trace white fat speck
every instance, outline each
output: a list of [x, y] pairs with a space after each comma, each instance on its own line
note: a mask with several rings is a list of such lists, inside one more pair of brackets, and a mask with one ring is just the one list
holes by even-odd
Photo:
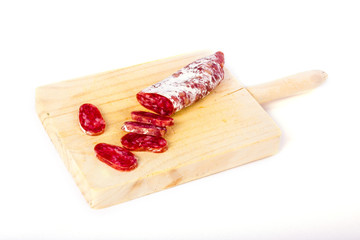
[[[190, 105], [200, 99], [204, 97], [219, 84], [224, 77], [223, 69], [217, 61], [215, 55], [211, 55], [207, 57], [199, 59], [183, 68], [167, 78], [143, 90], [144, 93], [155, 93], [163, 96], [167, 98], [171, 101], [176, 112]], [[185, 95], [186, 102], [183, 104], [181, 97]], [[211, 67], [211, 64], [215, 64], [215, 67]], [[197, 69], [201, 66], [201, 70]]]
[[127, 132], [131, 131], [128, 129], [126, 124], [125, 123], [122, 127], [123, 130]]

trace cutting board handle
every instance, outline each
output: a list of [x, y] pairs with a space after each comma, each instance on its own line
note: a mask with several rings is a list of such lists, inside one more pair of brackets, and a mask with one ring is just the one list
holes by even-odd
[[248, 90], [253, 96], [260, 104], [283, 98], [299, 94], [316, 87], [323, 83], [327, 78], [328, 75], [323, 71], [319, 70], [312, 70], [299, 73], [270, 82], [250, 87], [247, 88]]

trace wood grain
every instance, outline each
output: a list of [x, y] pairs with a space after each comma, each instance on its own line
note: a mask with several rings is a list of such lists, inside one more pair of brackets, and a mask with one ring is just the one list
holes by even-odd
[[[40, 87], [36, 91], [36, 110], [45, 129], [85, 198], [93, 208], [101, 208], [109, 206], [168, 188], [212, 174], [269, 156], [277, 152], [279, 143], [280, 131], [276, 124], [242, 85], [225, 68], [225, 79], [212, 93], [202, 100], [174, 115], [175, 125], [169, 128], [166, 137], [169, 144], [169, 150], [160, 154], [144, 152], [133, 152], [140, 158], [138, 168], [130, 172], [121, 172], [113, 169], [96, 159], [93, 149], [96, 144], [102, 142], [120, 145], [120, 138], [125, 134], [121, 129], [123, 122], [130, 119], [130, 112], [136, 110], [145, 110], [136, 100], [135, 96], [137, 92], [150, 85], [161, 80], [194, 60], [209, 54], [209, 52], [197, 52], [137, 65]], [[80, 129], [78, 123], [78, 107], [84, 103], [92, 103], [99, 107], [107, 124], [104, 135], [96, 136], [86, 136]]]

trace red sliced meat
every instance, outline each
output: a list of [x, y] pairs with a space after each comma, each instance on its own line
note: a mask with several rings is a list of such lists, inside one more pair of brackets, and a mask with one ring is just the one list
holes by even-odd
[[165, 138], [148, 135], [133, 133], [128, 133], [122, 137], [121, 142], [124, 148], [134, 151], [148, 151], [156, 153], [160, 153], [164, 152], [168, 149], [168, 145], [166, 140], [164, 139]]
[[131, 118], [136, 121], [138, 122], [152, 124], [158, 126], [165, 127], [174, 125], [174, 121], [173, 118], [169, 117], [163, 116], [149, 112], [141, 111], [134, 111], [132, 112], [131, 113]]
[[139, 103], [146, 108], [164, 116], [169, 116], [182, 109], [194, 103], [209, 94], [224, 78], [224, 72], [223, 68], [224, 64], [224, 54], [221, 52], [216, 52], [215, 54], [196, 60], [173, 74], [169, 77], [153, 85], [146, 88], [138, 93], [136, 97]]
[[81, 105], [79, 109], [79, 121], [81, 130], [86, 134], [91, 136], [95, 136], [103, 133], [105, 129], [105, 122], [98, 108], [92, 104], [86, 103], [82, 105]]
[[134, 154], [127, 150], [121, 147], [104, 143], [98, 143], [94, 148], [94, 150], [98, 159], [103, 162], [115, 169], [117, 170], [124, 171], [130, 171], [134, 169], [138, 166], [138, 160]]
[[166, 127], [155, 126], [155, 125], [144, 123], [129, 121], [126, 121], [122, 127], [122, 131], [123, 130], [127, 132], [131, 132], [141, 134], [143, 134], [155, 136], [161, 137], [159, 136], [164, 136], [167, 130]]

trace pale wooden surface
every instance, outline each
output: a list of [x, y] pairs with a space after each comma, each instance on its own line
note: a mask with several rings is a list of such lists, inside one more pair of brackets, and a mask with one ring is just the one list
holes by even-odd
[[[120, 129], [124, 121], [130, 120], [130, 112], [136, 110], [144, 110], [136, 100], [135, 94], [144, 88], [168, 76], [177, 70], [198, 58], [210, 54], [207, 52], [197, 52], [142, 64], [134, 66], [40, 87], [36, 91], [36, 109], [44, 127], [84, 196], [92, 208], [101, 208], [106, 207], [164, 189], [269, 156], [277, 152], [279, 143], [280, 131], [274, 122], [249, 93], [226, 69], [224, 81], [206, 98], [174, 115], [175, 125], [169, 129], [166, 138], [169, 144], [169, 150], [164, 153], [159, 154], [144, 152], [133, 152], [140, 158], [138, 168], [130, 172], [121, 172], [113, 169], [96, 159], [93, 148], [96, 144], [101, 142], [120, 145], [120, 139], [124, 132]], [[96, 136], [86, 136], [80, 129], [78, 125], [78, 107], [84, 103], [92, 103], [99, 107], [107, 124], [104, 135]]]
[[283, 98], [292, 96], [315, 88], [321, 84], [326, 80], [328, 75], [324, 71], [318, 70], [312, 70], [299, 73], [262, 84], [254, 86], [247, 87], [247, 89], [260, 104]]

